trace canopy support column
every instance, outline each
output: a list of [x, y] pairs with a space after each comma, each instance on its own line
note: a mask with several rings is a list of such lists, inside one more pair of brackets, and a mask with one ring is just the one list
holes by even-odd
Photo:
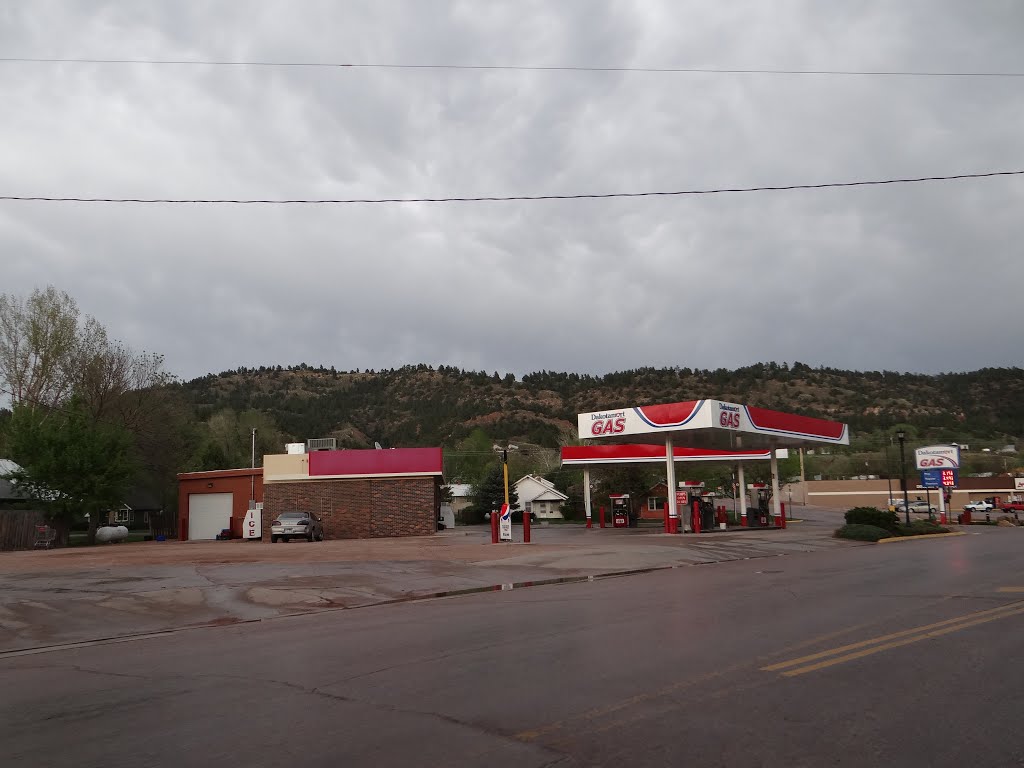
[[668, 489], [667, 490], [670, 520], [679, 518], [679, 514], [676, 497], [676, 492], [677, 486], [675, 474], [673, 446], [671, 436], [666, 436], [665, 442], [666, 454], [666, 476]]
[[737, 474], [739, 501], [739, 512], [742, 525], [747, 525], [745, 521], [747, 516], [747, 492], [746, 488], [744, 466], [742, 462], [738, 462]]
[[772, 439], [770, 450], [770, 466], [771, 478], [772, 500], [773, 516], [780, 520], [780, 527], [785, 528], [785, 521], [782, 517], [781, 508], [780, 490], [778, 472], [777, 442]]
[[586, 525], [587, 528], [592, 528], [592, 510], [591, 487], [590, 472], [589, 468], [584, 468], [583, 473], [584, 494]]

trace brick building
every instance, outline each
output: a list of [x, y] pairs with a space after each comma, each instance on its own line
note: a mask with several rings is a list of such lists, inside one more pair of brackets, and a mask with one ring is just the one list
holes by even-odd
[[242, 522], [251, 503], [262, 502], [262, 468], [249, 469], [235, 469], [182, 473], [178, 474], [178, 534], [181, 540], [213, 540], [224, 530], [230, 530], [235, 537], [241, 537]]
[[413, 448], [382, 450], [334, 450], [295, 454], [268, 455], [263, 458], [263, 540], [270, 541], [270, 525], [278, 514], [289, 511], [309, 511], [323, 520], [326, 538], [364, 538], [435, 534], [441, 500], [442, 448]]

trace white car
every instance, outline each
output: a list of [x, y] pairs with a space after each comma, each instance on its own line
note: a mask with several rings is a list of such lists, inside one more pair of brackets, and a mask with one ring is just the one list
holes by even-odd
[[964, 505], [964, 510], [978, 513], [990, 512], [994, 509], [994, 505], [986, 499], [986, 500], [975, 501]]

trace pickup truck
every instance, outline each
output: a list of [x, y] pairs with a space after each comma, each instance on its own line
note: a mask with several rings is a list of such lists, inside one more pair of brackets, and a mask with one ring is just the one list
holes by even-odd
[[1016, 500], [1011, 500], [1002, 503], [1000, 507], [1002, 511], [1009, 512], [1024, 512], [1024, 501]]
[[964, 510], [973, 512], [974, 513], [980, 513], [989, 512], [994, 509], [994, 506], [990, 499], [986, 499], [968, 503], [964, 505]]

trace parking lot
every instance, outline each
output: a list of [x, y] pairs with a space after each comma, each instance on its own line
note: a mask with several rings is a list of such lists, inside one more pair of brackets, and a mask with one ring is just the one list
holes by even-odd
[[[0, 554], [0, 651], [215, 624], [269, 619], [298, 612], [346, 609], [438, 595], [658, 568], [684, 567], [751, 558], [764, 558], [859, 545], [830, 538], [841, 517], [837, 511], [799, 510], [805, 520], [784, 530], [757, 530], [669, 536], [656, 529], [586, 529], [581, 525], [535, 525], [532, 543], [490, 544], [488, 527], [459, 528], [428, 537], [283, 543], [244, 542], [150, 542]], [[521, 527], [515, 526], [514, 535], [521, 538]]]

